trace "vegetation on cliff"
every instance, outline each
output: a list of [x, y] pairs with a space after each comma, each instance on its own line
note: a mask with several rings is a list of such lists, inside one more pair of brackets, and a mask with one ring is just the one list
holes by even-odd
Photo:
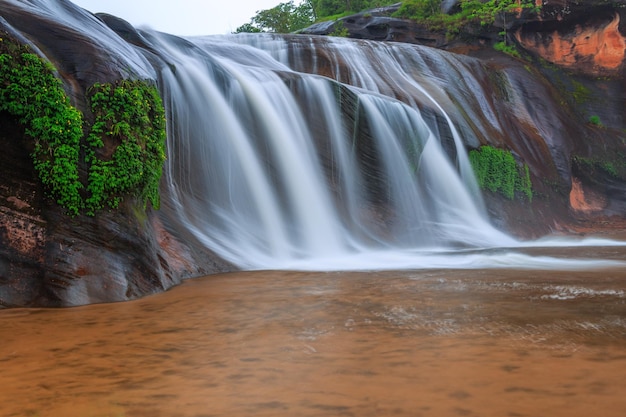
[[[146, 86], [145, 82], [124, 80], [114, 84], [97, 84], [91, 87], [88, 94], [95, 120], [87, 139], [86, 159], [89, 166], [89, 179], [87, 189], [90, 195], [86, 200], [86, 209], [91, 213], [108, 205], [112, 208], [117, 208], [124, 195], [134, 195], [145, 203], [149, 200], [155, 208], [159, 208], [159, 196], [158, 191], [165, 154], [165, 120], [163, 108], [157, 90], [153, 87]], [[105, 142], [118, 144], [108, 158], [98, 154], [98, 150], [105, 148]]]
[[479, 23], [482, 25], [492, 25], [500, 14], [506, 17], [506, 13], [514, 12], [526, 9], [538, 10], [534, 0], [461, 0], [455, 11], [449, 14], [443, 12], [441, 8], [441, 0], [406, 0], [395, 14], [398, 17], [410, 19], [425, 23], [432, 27], [440, 29], [445, 29], [451, 32], [458, 32], [459, 28], [464, 25], [470, 23]]
[[520, 192], [527, 197], [529, 201], [532, 200], [532, 184], [530, 178], [529, 169], [526, 164], [518, 164], [511, 152], [506, 150], [495, 148], [491, 146], [483, 146], [476, 150], [472, 150], [469, 154], [470, 160], [480, 187], [487, 190], [498, 193], [511, 200], [515, 198], [516, 192]]
[[297, 5], [292, 0], [280, 4], [270, 9], [261, 10], [247, 23], [237, 28], [235, 33], [252, 32], [290, 33], [303, 29], [317, 21], [332, 20], [363, 10], [394, 4], [396, 2], [381, 0], [303, 0]]
[[[396, 4], [396, 1], [374, 0], [304, 0], [297, 5], [292, 1], [279, 4], [273, 8], [259, 11], [249, 22], [237, 28], [235, 32], [262, 32], [285, 33], [296, 32], [318, 21], [333, 20], [365, 10]], [[507, 18], [505, 14], [523, 9], [538, 10], [533, 0], [461, 0], [458, 5], [449, 14], [442, 11], [441, 0], [405, 0], [394, 15], [395, 17], [414, 20], [437, 30], [444, 30], [450, 34], [457, 34], [463, 26], [472, 23], [479, 23], [484, 26], [493, 24], [497, 16], [501, 15]]]
[[80, 191], [83, 187], [79, 180], [79, 159], [83, 120], [80, 112], [72, 106], [62, 87], [62, 82], [53, 75], [54, 68], [34, 54], [27, 47], [18, 45], [3, 38], [0, 42], [0, 105], [0, 111], [5, 111], [13, 115], [26, 128], [25, 133], [34, 139], [34, 149], [32, 153], [35, 168], [41, 181], [56, 201], [73, 215], [77, 214], [82, 206]]
[[[95, 119], [88, 136], [83, 134], [83, 116], [71, 103], [52, 65], [32, 52], [28, 46], [21, 45], [6, 36], [0, 39], [0, 111], [8, 112], [25, 127], [25, 132], [34, 142], [31, 153], [35, 169], [48, 194], [72, 216], [84, 211], [91, 215], [106, 206], [116, 208], [125, 196], [136, 197], [145, 203], [150, 202], [158, 208], [158, 186], [165, 154], [165, 120], [163, 106], [156, 88], [143, 81], [121, 81], [115, 85], [97, 84], [90, 89], [89, 97]], [[81, 170], [88, 171], [87, 180], [81, 180]]]

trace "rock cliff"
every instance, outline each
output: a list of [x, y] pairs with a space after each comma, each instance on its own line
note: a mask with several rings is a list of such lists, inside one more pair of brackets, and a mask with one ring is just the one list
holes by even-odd
[[[560, 230], [587, 230], [594, 227], [622, 227], [626, 206], [625, 192], [626, 116], [626, 0], [598, 1], [538, 0], [534, 3], [541, 8], [539, 12], [523, 10], [498, 17], [492, 25], [466, 24], [454, 36], [441, 29], [431, 29], [427, 24], [393, 17], [401, 4], [380, 8], [309, 27], [302, 32], [313, 34], [333, 34], [339, 26], [345, 28], [351, 38], [420, 44], [476, 57], [497, 74], [513, 77], [521, 94], [516, 101], [517, 109], [511, 108], [507, 135], [492, 132], [488, 144], [512, 150], [517, 157], [529, 163], [537, 195], [530, 208], [509, 202], [490, 193], [486, 194], [490, 214], [500, 226], [522, 236], [533, 236]], [[518, 57], [513, 57], [495, 50], [493, 46], [504, 39]], [[442, 11], [452, 14], [458, 11], [458, 1], [442, 1]], [[507, 108], [513, 102], [505, 98], [501, 104]], [[497, 87], [492, 94], [499, 95]]]
[[[502, 107], [493, 109], [507, 130], [490, 132], [485, 143], [467, 144], [470, 149], [486, 143], [512, 150], [515, 157], [529, 165], [536, 193], [532, 203], [514, 202], [486, 193], [490, 213], [498, 225], [525, 237], [556, 231], [590, 230], [617, 225], [623, 228], [626, 211], [626, 63], [626, 1], [589, 1], [543, 0], [540, 14], [520, 12], [486, 27], [467, 27], [455, 38], [415, 22], [391, 17], [398, 6], [378, 9], [340, 19], [352, 38], [423, 44], [476, 57], [483, 67], [494, 70], [492, 79], [483, 81]], [[5, 111], [0, 114], [0, 307], [29, 306], [65, 306], [132, 299], [167, 289], [187, 277], [234, 269], [187, 235], [181, 237], [166, 204], [159, 212], [135, 199], [126, 199], [118, 210], [103, 211], [94, 216], [81, 215], [70, 217], [44, 191], [31, 161], [32, 146], [20, 121]], [[93, 123], [86, 91], [95, 83], [113, 82], [130, 77], [157, 81], [155, 67], [169, 65], [130, 25], [110, 15], [95, 16], [63, 0], [30, 4], [0, 0], [0, 38], [26, 44], [54, 65], [73, 104]], [[492, 48], [505, 27], [508, 41], [521, 55], [513, 58]], [[327, 34], [336, 30], [336, 22], [326, 22], [307, 29], [306, 33]], [[520, 97], [506, 97], [506, 89], [497, 87], [503, 82], [514, 83]], [[444, 1], [445, 10], [453, 12], [457, 2]], [[323, 69], [324, 56], [315, 57], [316, 65]], [[84, 165], [80, 174], [86, 176]]]
[[[186, 278], [233, 268], [198, 245], [194, 246], [192, 237], [174, 236], [168, 227], [167, 210], [155, 211], [135, 199], [126, 199], [118, 210], [104, 210], [93, 216], [84, 215], [70, 216], [46, 194], [38, 178], [31, 158], [33, 139], [28, 139], [23, 125], [8, 112], [0, 112], [0, 256], [0, 307], [31, 306], [71, 306], [91, 303], [127, 300], [162, 291]], [[127, 78], [131, 67], [111, 48], [123, 46], [118, 40], [106, 46], [101, 38], [88, 36], [89, 28], [100, 35], [117, 37], [101, 20], [67, 2], [51, 2], [33, 7], [2, 1], [0, 11], [0, 42], [17, 42], [28, 45], [55, 66], [72, 101], [85, 115], [89, 115], [86, 96], [87, 89], [95, 83], [105, 83]], [[145, 64], [146, 73], [133, 75], [137, 78], [148, 79], [155, 76]], [[67, 14], [76, 17], [74, 21], [62, 21]], [[140, 62], [142, 56], [129, 53]], [[54, 6], [65, 10], [47, 9]], [[84, 165], [80, 175], [86, 175]]]

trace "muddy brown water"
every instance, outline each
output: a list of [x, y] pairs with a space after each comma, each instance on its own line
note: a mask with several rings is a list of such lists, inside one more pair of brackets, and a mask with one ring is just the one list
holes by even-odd
[[[0, 311], [0, 417], [51, 417], [368, 416], [547, 416], [626, 416], [626, 269], [615, 268], [592, 271], [452, 270], [329, 273], [311, 272], [252, 272], [218, 275], [189, 281], [165, 293], [131, 302], [60, 309], [20, 309]], [[624, 249], [610, 250], [611, 257], [624, 259]]]

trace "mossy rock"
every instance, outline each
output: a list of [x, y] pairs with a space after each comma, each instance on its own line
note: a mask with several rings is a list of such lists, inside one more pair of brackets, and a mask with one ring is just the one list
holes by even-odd
[[[85, 136], [83, 130], [83, 115], [71, 104], [60, 79], [55, 76], [56, 70], [51, 64], [32, 52], [30, 48], [13, 40], [6, 34], [0, 34], [0, 110], [8, 113], [18, 120], [33, 143], [33, 163], [39, 178], [51, 198], [71, 215], [82, 213], [93, 215], [104, 207], [117, 208], [125, 197], [137, 198], [145, 204], [149, 201], [155, 208], [159, 206], [158, 188], [165, 156], [165, 139], [166, 135], [164, 109], [156, 87], [145, 80], [121, 80], [113, 84], [96, 84], [89, 89], [88, 99], [95, 118], [93, 125], [86, 128], [90, 135]], [[88, 172], [87, 178], [82, 180], [79, 174], [82, 168]], [[110, 154], [102, 151], [106, 144]]]

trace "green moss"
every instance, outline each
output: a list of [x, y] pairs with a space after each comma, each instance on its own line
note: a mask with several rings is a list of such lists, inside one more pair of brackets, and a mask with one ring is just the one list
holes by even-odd
[[[137, 197], [146, 204], [149, 200], [156, 209], [159, 205], [158, 188], [165, 156], [165, 120], [163, 107], [156, 88], [143, 81], [121, 81], [115, 84], [97, 84], [91, 88], [88, 95], [95, 119], [88, 136], [84, 138], [82, 114], [72, 106], [60, 80], [54, 76], [55, 69], [47, 62], [30, 52], [29, 48], [6, 38], [0, 38], [0, 109], [14, 116], [25, 128], [26, 134], [33, 139], [32, 157], [35, 169], [48, 194], [71, 215], [77, 215], [83, 210], [92, 215], [106, 206], [116, 208], [125, 196]], [[85, 184], [80, 181], [79, 166], [88, 170], [88, 178]], [[105, 157], [103, 150], [106, 143], [111, 153]]]
[[574, 156], [573, 160], [576, 166], [593, 176], [600, 174], [608, 175], [615, 178], [622, 179], [624, 178], [624, 173], [626, 170], [626, 157], [622, 154], [618, 152], [613, 155], [611, 160], [609, 160], [610, 156], [606, 155], [594, 158], [578, 156]]
[[494, 49], [498, 51], [502, 52], [514, 57], [519, 58], [521, 57], [520, 54], [514, 45], [510, 45], [505, 42], [506, 41], [502, 41], [494, 44]]
[[495, 193], [499, 193], [505, 197], [512, 200], [516, 197], [516, 191], [527, 197], [530, 202], [532, 199], [532, 184], [530, 178], [529, 169], [526, 164], [518, 165], [510, 151], [496, 148], [489, 146], [483, 146], [479, 149], [470, 151], [469, 157], [478, 182], [481, 188]]
[[591, 91], [585, 85], [580, 82], [576, 80], [572, 79], [571, 81], [572, 87], [572, 97], [576, 104], [584, 104], [591, 100]]
[[602, 122], [601, 121], [600, 117], [596, 115], [591, 115], [588, 120], [590, 124], [594, 125], [595, 126], [602, 127], [604, 126]]

